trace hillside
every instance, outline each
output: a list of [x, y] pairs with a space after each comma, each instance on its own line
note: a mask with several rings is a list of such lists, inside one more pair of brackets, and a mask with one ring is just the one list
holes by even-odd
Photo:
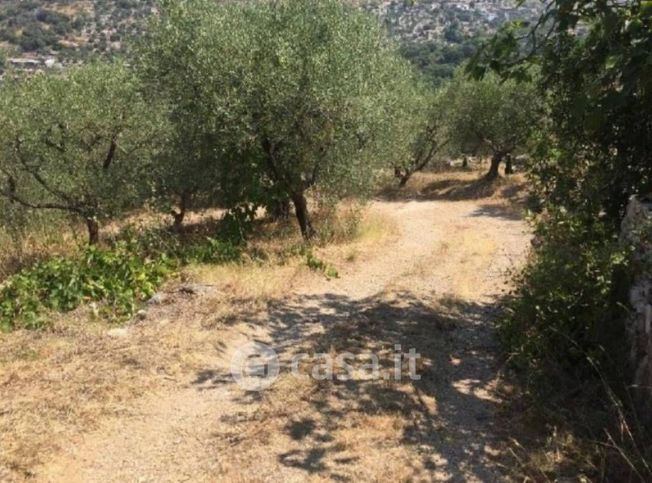
[[[122, 50], [125, 39], [139, 34], [147, 16], [151, 14], [155, 0], [5, 0], [0, 6], [0, 69], [2, 65], [2, 52], [16, 68], [37, 69], [84, 59], [94, 55], [112, 55]], [[401, 1], [384, 1], [358, 2], [361, 7], [380, 18], [391, 33], [402, 40], [406, 56], [434, 78], [449, 77], [454, 67], [474, 53], [480, 40], [496, 31], [504, 22], [518, 18], [533, 18], [538, 12], [538, 3], [529, 3], [518, 9], [515, 4], [483, 0], [466, 2], [441, 0]]]
[[0, 5], [0, 43], [9, 57], [36, 59], [53, 58], [63, 62], [79, 59], [97, 53], [110, 54], [121, 50], [123, 41], [127, 36], [137, 35], [144, 20], [152, 11], [154, 0], [98, 0], [94, 1], [80, 0], [7, 0]]

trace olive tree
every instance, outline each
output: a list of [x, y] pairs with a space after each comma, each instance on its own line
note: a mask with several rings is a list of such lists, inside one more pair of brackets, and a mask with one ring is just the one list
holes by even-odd
[[394, 166], [394, 173], [401, 187], [405, 186], [414, 173], [421, 171], [431, 164], [435, 159], [449, 143], [450, 135], [448, 118], [449, 114], [449, 102], [446, 89], [442, 88], [432, 92], [422, 91], [416, 99], [412, 113], [414, 134], [409, 155]]
[[220, 5], [207, 0], [162, 1], [160, 18], [152, 27], [152, 36], [158, 41], [151, 44], [147, 58], [159, 60], [158, 72], [166, 72], [171, 79], [172, 111], [182, 125], [193, 115], [202, 123], [200, 140], [210, 140], [201, 147], [193, 143], [193, 151], [200, 154], [200, 176], [217, 184], [224, 203], [230, 208], [245, 203], [265, 205], [292, 202], [303, 236], [309, 239], [314, 233], [307, 202], [309, 191], [333, 200], [349, 195], [366, 195], [384, 169], [407, 152], [408, 111], [405, 107], [404, 94], [414, 80], [413, 72], [375, 20], [335, 0], [303, 0]]
[[273, 186], [292, 201], [303, 236], [309, 239], [313, 233], [305, 192], [314, 189], [336, 198], [348, 195], [362, 195], [369, 191], [379, 170], [396, 157], [405, 155], [406, 149], [403, 129], [407, 121], [403, 93], [410, 88], [413, 81], [411, 70], [400, 58], [394, 45], [389, 41], [376, 21], [337, 1], [294, 0], [258, 5], [251, 11], [255, 44], [252, 50], [251, 74], [244, 77], [248, 101], [249, 128], [258, 145], [264, 174], [271, 180]]
[[540, 72], [538, 79], [538, 96], [548, 100], [550, 112], [549, 140], [534, 153], [530, 168], [541, 197], [547, 202], [587, 215], [587, 219], [607, 215], [615, 231], [619, 230], [622, 217], [631, 195], [649, 193], [652, 189], [652, 63], [649, 58], [652, 47], [652, 4], [648, 1], [616, 2], [592, 2], [588, 0], [552, 0], [546, 3], [539, 19], [531, 24], [517, 22], [506, 24], [478, 55], [469, 70], [479, 76], [494, 69], [502, 78], [527, 78], [534, 65]]
[[[232, 37], [241, 28], [233, 24], [228, 28], [220, 24], [224, 19], [214, 1], [179, 1], [161, 0], [159, 14], [151, 19], [149, 27], [136, 47], [133, 58], [143, 84], [143, 91], [146, 97], [165, 107], [165, 114], [171, 128], [167, 145], [157, 160], [154, 176], [160, 206], [173, 215], [175, 228], [181, 228], [188, 209], [199, 203], [204, 205], [217, 204], [220, 200], [219, 158], [223, 156], [231, 137], [226, 135], [227, 131], [243, 132], [240, 121], [219, 116], [227, 111], [230, 102], [238, 100], [238, 92], [229, 91], [226, 77], [233, 67], [233, 57], [224, 57], [225, 51], [236, 39]], [[172, 209], [169, 202], [178, 205]]]
[[33, 210], [57, 210], [75, 215], [86, 223], [90, 244], [98, 242], [100, 223], [138, 205], [147, 194], [147, 178], [153, 146], [157, 144], [160, 128], [155, 112], [142, 98], [133, 75], [123, 64], [95, 64], [71, 69], [63, 74], [44, 74], [3, 84], [0, 91], [0, 195], [11, 202]]
[[[450, 113], [450, 131], [455, 148], [462, 152], [484, 152], [491, 155], [491, 165], [486, 177], [491, 180], [498, 176], [500, 164], [505, 160], [509, 162], [514, 151], [524, 148], [533, 131], [538, 124], [541, 112], [539, 98], [532, 84], [510, 80], [502, 82], [495, 76], [488, 76], [481, 80], [466, 79], [459, 74], [451, 84], [447, 98], [451, 104]], [[508, 165], [507, 174], [512, 170]]]

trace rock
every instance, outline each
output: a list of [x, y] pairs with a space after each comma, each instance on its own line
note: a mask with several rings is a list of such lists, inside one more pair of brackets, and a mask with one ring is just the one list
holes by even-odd
[[629, 300], [633, 309], [630, 314], [626, 327], [629, 340], [630, 363], [633, 370], [631, 385], [634, 389], [634, 399], [639, 409], [639, 414], [643, 420], [652, 421], [652, 413], [650, 409], [652, 402], [652, 276], [649, 265], [652, 260], [652, 204], [649, 197], [640, 197], [634, 196], [630, 200], [622, 225], [621, 240], [633, 247], [633, 254], [634, 280], [629, 292]]
[[157, 305], [161, 305], [166, 302], [168, 297], [165, 293], [159, 292], [161, 293], [157, 293], [150, 298], [146, 303], [146, 304], [150, 306]]
[[145, 320], [147, 316], [147, 311], [145, 310], [139, 310], [136, 314], [136, 318], [140, 320]]
[[179, 292], [191, 295], [195, 295], [204, 294], [212, 290], [214, 287], [210, 285], [188, 283], [183, 285], [179, 288]]
[[107, 334], [109, 337], [118, 338], [123, 338], [128, 336], [129, 332], [127, 328], [115, 328], [108, 331]]

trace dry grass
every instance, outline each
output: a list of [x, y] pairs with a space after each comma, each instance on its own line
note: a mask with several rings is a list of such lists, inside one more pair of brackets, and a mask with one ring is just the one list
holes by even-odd
[[[40, 332], [18, 332], [0, 335], [0, 432], [4, 441], [0, 453], [0, 480], [29, 479], [38, 464], [112, 417], [131, 413], [136, 399], [188, 384], [188, 376], [214, 366], [215, 355], [223, 351], [243, 325], [266, 323], [270, 305], [287, 300], [291, 294], [325, 276], [309, 270], [299, 248], [303, 245], [294, 221], [260, 224], [243, 265], [190, 266], [164, 288], [168, 300], [148, 308], [145, 318], [129, 323], [121, 333], [101, 320], [93, 320], [88, 308], [54, 318], [51, 329]], [[222, 433], [215, 434], [211, 448], [221, 466], [221, 481], [257, 481], [261, 479], [251, 462], [268, 461], [277, 455], [283, 468], [296, 468], [300, 481], [322, 481], [339, 477], [369, 481], [406, 480], [432, 473], [432, 466], [441, 464], [435, 443], [459, 436], [445, 428], [433, 427], [438, 410], [430, 380], [421, 385], [392, 381], [366, 381], [361, 375], [351, 385], [283, 377], [258, 404], [242, 404]], [[407, 347], [415, 343], [424, 356], [422, 364], [453, 368], [454, 363], [446, 347], [448, 335], [467, 308], [455, 300], [429, 299], [416, 292], [415, 283], [423, 278], [417, 273], [406, 274], [404, 282], [359, 306], [348, 316], [307, 337], [302, 348], [310, 352], [375, 351], [388, 365], [398, 333]], [[312, 248], [317, 256], [338, 267], [362, 265], [399, 236], [396, 221], [377, 209], [345, 204], [331, 215], [328, 243]], [[460, 252], [478, 254], [458, 276], [473, 274], [492, 254], [460, 226], [448, 247], [431, 247], [433, 259], [423, 260], [413, 270], [419, 270], [442, 259], [456, 263], [451, 246], [460, 248]], [[426, 174], [417, 176], [408, 190], [424, 191], [424, 187], [443, 180], [442, 175]], [[206, 291], [200, 296], [179, 292], [180, 283], [202, 284]], [[462, 184], [470, 181], [459, 174]], [[409, 290], [410, 298], [398, 291]]]
[[[252, 408], [244, 409], [223, 432], [216, 434], [213, 448], [222, 464], [221, 481], [258, 481], [257, 474], [269, 471], [269, 462], [276, 454], [284, 466], [301, 469], [301, 481], [411, 481], [429, 474], [444, 479], [450, 476], [444, 469], [440, 473], [431, 471], [436, 464], [446, 466], [447, 461], [438, 452], [435, 442], [448, 433], [437, 421], [439, 412], [435, 396], [426, 388], [429, 382], [393, 379], [395, 345], [398, 341], [406, 347], [416, 344], [423, 357], [418, 361], [417, 371], [422, 375], [427, 367], [443, 367], [442, 359], [448, 358], [447, 332], [453, 327], [446, 321], [460, 317], [454, 304], [433, 300], [428, 309], [442, 315], [440, 320], [424, 317], [397, 337], [401, 331], [395, 316], [379, 317], [387, 309], [397, 314], [412, 310], [399, 293], [386, 293], [369, 301], [348, 319], [329, 326], [326, 332], [316, 334], [295, 348], [295, 352], [304, 352], [310, 354], [350, 352], [361, 356], [354, 363], [353, 379], [349, 381], [319, 381], [307, 376], [322, 364], [322, 359], [315, 357], [302, 361], [301, 370], [305, 377], [283, 374]], [[381, 378], [376, 380], [369, 379], [367, 352], [379, 355]], [[256, 460], [260, 466], [254, 470], [246, 464]]]
[[437, 172], [421, 172], [415, 173], [406, 186], [401, 188], [394, 183], [381, 192], [382, 197], [389, 199], [406, 199], [429, 200], [460, 201], [485, 199], [506, 204], [521, 205], [525, 202], [527, 194], [526, 179], [523, 174], [516, 174], [506, 177], [502, 176], [492, 181], [487, 181], [484, 177], [484, 171], [474, 170]]
[[14, 237], [0, 228], [0, 281], [19, 270], [36, 262], [55, 255], [63, 255], [72, 253], [79, 245], [85, 243], [84, 232], [76, 224], [66, 224], [57, 222], [54, 226], [33, 226], [24, 236]]
[[125, 334], [113, 335], [106, 323], [89, 321], [90, 315], [82, 311], [57, 318], [49, 330], [37, 333], [24, 331], [0, 335], [0, 398], [3, 402], [3, 410], [0, 414], [0, 431], [3, 435], [3, 443], [0, 455], [0, 467], [8, 470], [18, 477], [29, 477], [32, 468], [47, 454], [57, 450], [73, 435], [85, 430], [93, 429], [101, 418], [125, 411], [129, 401], [144, 394], [153, 387], [162, 385], [200, 362], [202, 352], [218, 341], [216, 335], [199, 330], [202, 311], [190, 301], [179, 301], [185, 319], [169, 323], [164, 318], [151, 325], [146, 323], [129, 326]]
[[[216, 266], [197, 265], [188, 267], [162, 290], [169, 295], [163, 305], [148, 307], [146, 320], [133, 320], [121, 331], [101, 320], [96, 320], [88, 307], [63, 315], [52, 315], [52, 325], [41, 332], [20, 331], [0, 335], [0, 399], [3, 403], [0, 419], [2, 446], [0, 450], [0, 480], [29, 478], [34, 468], [50, 454], [55, 453], [74, 436], [94, 429], [109, 416], [117, 416], [129, 410], [131, 401], [155, 389], [159, 390], [176, 383], [181, 376], [199, 370], [229, 338], [228, 328], [248, 315], [262, 312], [270, 300], [281, 297], [304, 280], [324, 276], [309, 271], [302, 256], [287, 248], [300, 243], [294, 227], [271, 224], [251, 244], [250, 259], [243, 264]], [[392, 225], [383, 221], [376, 213], [362, 216], [359, 231], [348, 242], [323, 250], [331, 254], [351, 252], [381, 239]], [[178, 292], [179, 283], [202, 283], [208, 292], [199, 297]]]

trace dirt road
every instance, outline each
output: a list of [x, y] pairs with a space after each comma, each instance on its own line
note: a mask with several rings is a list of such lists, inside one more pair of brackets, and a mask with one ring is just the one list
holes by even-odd
[[[505, 428], [500, 427], [500, 397], [493, 391], [500, 369], [492, 323], [508, 270], [522, 262], [529, 241], [525, 223], [502, 204], [484, 200], [448, 201], [444, 200], [378, 201], [369, 209], [394, 224], [397, 233], [339, 267], [339, 278], [331, 280], [318, 276], [276, 280], [284, 289], [261, 307], [247, 305], [223, 325], [209, 329], [222, 331], [222, 342], [208, 351], [201, 369], [178, 377], [175, 381], [136, 400], [120, 414], [103, 420], [93, 431], [73, 437], [52, 458], [33, 473], [36, 481], [79, 482], [242, 481], [493, 481], [503, 476]], [[286, 364], [294, 353], [377, 353], [382, 367], [389, 368], [397, 344], [405, 351], [414, 348], [421, 356], [417, 365], [420, 380], [375, 380], [362, 370], [350, 381], [317, 381], [288, 374]], [[272, 387], [262, 392], [246, 392], [231, 380], [228, 363], [235, 349], [251, 339], [265, 343], [281, 354], [282, 374]], [[170, 318], [170, 306], [153, 309], [152, 319]], [[208, 306], [217, 293], [199, 294], [195, 304]]]

